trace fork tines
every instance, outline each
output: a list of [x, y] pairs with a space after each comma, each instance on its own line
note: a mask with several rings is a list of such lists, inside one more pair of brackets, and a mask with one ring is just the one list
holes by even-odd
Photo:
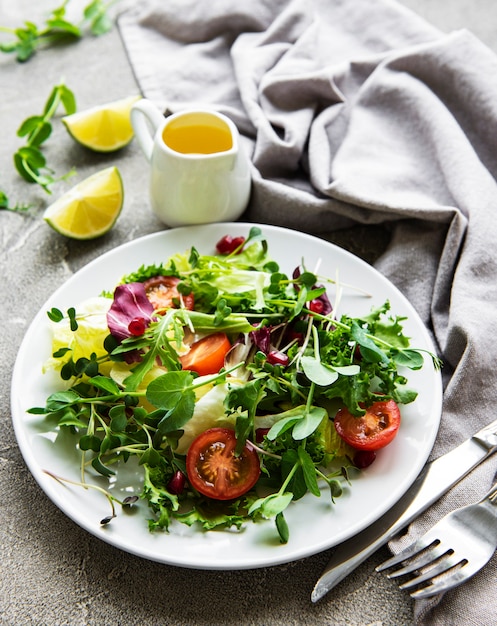
[[378, 572], [403, 564], [403, 566], [387, 575], [390, 579], [414, 573], [414, 577], [400, 585], [400, 589], [419, 588], [409, 594], [416, 598], [427, 598], [452, 588], [466, 581], [488, 563], [495, 551], [497, 544], [497, 482], [480, 501], [452, 511], [443, 518], [422, 537], [399, 553], [376, 568]]
[[457, 576], [456, 567], [463, 567], [468, 561], [453, 556], [453, 551], [441, 545], [435, 534], [430, 532], [393, 557], [376, 567], [376, 571], [380, 572], [402, 564], [403, 566], [387, 574], [387, 578], [391, 579], [415, 573], [414, 577], [399, 585], [399, 589], [411, 590], [450, 570], [451, 574], [450, 581], [446, 581], [442, 578], [425, 586], [410, 592], [411, 597], [420, 599], [430, 597], [439, 593], [454, 585]]

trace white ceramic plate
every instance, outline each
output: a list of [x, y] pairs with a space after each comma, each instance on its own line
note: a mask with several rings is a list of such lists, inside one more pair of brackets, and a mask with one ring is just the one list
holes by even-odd
[[[88, 532], [121, 549], [148, 559], [174, 565], [204, 569], [243, 569], [269, 566], [292, 561], [323, 551], [359, 533], [395, 504], [413, 482], [427, 459], [438, 431], [442, 402], [441, 379], [428, 357], [422, 370], [409, 373], [409, 384], [420, 393], [415, 402], [402, 408], [402, 427], [393, 443], [378, 454], [375, 463], [362, 473], [333, 505], [325, 492], [320, 499], [310, 495], [291, 505], [285, 513], [290, 529], [290, 542], [280, 546], [273, 521], [258, 524], [248, 523], [241, 532], [229, 530], [205, 532], [174, 522], [168, 533], [148, 531], [147, 519], [152, 515], [143, 500], [127, 514], [118, 508], [118, 516], [108, 526], [101, 526], [99, 521], [110, 513], [108, 502], [99, 492], [59, 483], [45, 473], [45, 469], [68, 479], [79, 481], [79, 464], [75, 438], [54, 431], [43, 416], [26, 414], [26, 409], [35, 406], [44, 406], [46, 398], [60, 384], [55, 375], [42, 374], [42, 366], [51, 353], [50, 337], [46, 312], [52, 305], [63, 310], [105, 290], [111, 290], [124, 274], [134, 271], [143, 264], [161, 263], [174, 253], [185, 251], [193, 245], [202, 253], [213, 253], [216, 242], [225, 234], [246, 235], [251, 225], [236, 223], [189, 227], [159, 232], [128, 243], [98, 258], [79, 271], [52, 295], [33, 321], [21, 346], [14, 370], [12, 386], [12, 410], [14, 427], [20, 448], [28, 467], [43, 490], [62, 511]], [[413, 346], [433, 351], [430, 337], [412, 306], [394, 286], [372, 267], [344, 250], [317, 238], [277, 227], [260, 226], [269, 242], [271, 256], [288, 275], [304, 259], [307, 268], [312, 271], [320, 262], [319, 273], [366, 290], [373, 297], [366, 297], [355, 291], [345, 290], [339, 310], [355, 316], [368, 313], [373, 305], [380, 305], [389, 298], [394, 313], [407, 317], [405, 331]], [[111, 489], [120, 498], [141, 491], [141, 470], [130, 463], [119, 471]], [[107, 487], [107, 479], [95, 477], [95, 483]], [[334, 295], [332, 287], [329, 291], [331, 301]]]

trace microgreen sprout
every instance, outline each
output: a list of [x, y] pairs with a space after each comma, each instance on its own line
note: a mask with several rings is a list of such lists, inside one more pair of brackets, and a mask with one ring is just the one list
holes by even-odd
[[[76, 311], [74, 307], [67, 308], [67, 317], [70, 322], [70, 328], [74, 333], [78, 328], [78, 324], [77, 320]], [[65, 317], [62, 311], [55, 307], [46, 312], [50, 320], [56, 323], [61, 322]]]
[[104, 495], [108, 501], [111, 507], [111, 514], [100, 521], [100, 525], [104, 526], [111, 522], [117, 516], [115, 508], [115, 502], [123, 507], [130, 507], [139, 500], [138, 496], [128, 496], [121, 501], [107, 490], [99, 486], [90, 483], [71, 480], [57, 475], [50, 471], [45, 469], [43, 472], [62, 484], [69, 484], [81, 487], [94, 490]]

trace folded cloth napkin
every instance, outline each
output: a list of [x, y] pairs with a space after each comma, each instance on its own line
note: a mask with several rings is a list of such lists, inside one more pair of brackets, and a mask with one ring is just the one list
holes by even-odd
[[[432, 458], [449, 450], [493, 418], [496, 398], [497, 274], [497, 152], [494, 145], [497, 132], [497, 57], [466, 30], [444, 35], [392, 0], [252, 0], [246, 3], [224, 0], [202, 3], [190, 0], [132, 2], [119, 19], [122, 36], [142, 92], [166, 112], [190, 106], [210, 106], [230, 116], [237, 123], [253, 161], [253, 193], [248, 216], [252, 221], [276, 224], [319, 234], [354, 225], [383, 224], [391, 233], [390, 243], [375, 266], [406, 294], [431, 332], [444, 362], [444, 405], [441, 425]], [[496, 613], [496, 560], [465, 585], [432, 600], [416, 601], [415, 613], [418, 624], [488, 624], [488, 616]], [[434, 506], [390, 546], [397, 551], [451, 509], [483, 496], [497, 471], [495, 461], [490, 459]]]

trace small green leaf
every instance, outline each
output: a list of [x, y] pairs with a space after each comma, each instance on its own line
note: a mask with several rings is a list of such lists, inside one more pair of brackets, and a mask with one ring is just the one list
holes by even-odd
[[112, 434], [107, 434], [102, 441], [100, 449], [100, 454], [104, 454], [110, 450], [119, 447], [121, 443], [120, 439], [116, 436]]
[[60, 32], [67, 35], [73, 36], [77, 38], [81, 37], [81, 32], [79, 28], [74, 24], [63, 19], [58, 18], [47, 20], [47, 25], [52, 29]]
[[44, 155], [38, 147], [29, 145], [22, 148], [18, 151], [21, 158], [32, 168], [37, 170], [46, 166], [46, 159]]
[[284, 544], [288, 543], [289, 537], [289, 528], [285, 518], [282, 511], [276, 515], [275, 521], [277, 530], [280, 538], [280, 543]]
[[116, 405], [118, 406], [113, 406], [109, 412], [109, 415], [111, 419], [110, 426], [111, 431], [115, 433], [125, 431], [128, 422], [124, 405]]
[[62, 416], [62, 417], [58, 419], [58, 426], [70, 426], [83, 429], [87, 427], [87, 424], [80, 419], [74, 411], [67, 410]]
[[44, 119], [52, 116], [55, 111], [59, 97], [59, 86], [55, 86], [50, 93], [48, 98], [44, 106], [43, 115]]
[[227, 318], [231, 315], [232, 311], [231, 307], [227, 306], [226, 301], [223, 297], [218, 302], [213, 322], [214, 326], [218, 326]]
[[76, 312], [74, 307], [70, 307], [67, 311], [67, 314], [69, 318], [70, 322], [70, 327], [73, 332], [75, 332], [78, 328], [78, 323], [76, 319]]
[[351, 336], [356, 341], [360, 348], [361, 355], [368, 361], [372, 363], [384, 362], [388, 362], [388, 358], [386, 355], [365, 332], [356, 321], [353, 321], [351, 325]]
[[395, 351], [393, 354], [393, 359], [397, 365], [406, 367], [413, 370], [418, 370], [422, 368], [424, 364], [424, 360], [423, 355], [419, 352], [415, 350], [409, 349], [405, 349], [407, 350]]
[[245, 242], [245, 244], [249, 243], [249, 242], [253, 243], [257, 241], [263, 241], [263, 238], [262, 231], [259, 227], [253, 226], [250, 230], [247, 238]]
[[31, 414], [38, 415], [47, 414], [47, 410], [46, 408], [38, 407], [33, 407], [25, 411], [29, 414]]
[[63, 313], [58, 308], [54, 307], [49, 311], [47, 311], [47, 314], [50, 320], [56, 323], [61, 321], [64, 317]]
[[60, 358], [66, 355], [67, 353], [72, 351], [72, 349], [68, 347], [63, 347], [56, 351], [52, 354], [53, 358]]
[[17, 59], [21, 62], [27, 61], [35, 52], [37, 47], [37, 42], [26, 41], [24, 42], [20, 42], [16, 47], [17, 55]]
[[237, 442], [235, 450], [235, 454], [237, 455], [241, 453], [246, 443], [246, 441], [252, 430], [253, 425], [253, 421], [249, 415], [247, 411], [242, 411], [237, 417], [235, 425], [235, 434]]
[[67, 381], [71, 379], [72, 377], [77, 375], [77, 373], [75, 369], [75, 365], [72, 359], [68, 361], [62, 366], [61, 371], [61, 376], [62, 380], [66, 380]]
[[274, 441], [279, 436], [291, 428], [305, 416], [305, 407], [299, 406], [292, 409], [281, 414], [281, 418], [272, 426], [267, 434], [268, 440]]
[[23, 137], [29, 134], [39, 127], [43, 123], [44, 119], [43, 116], [37, 116], [31, 116], [25, 119], [17, 131], [17, 135], [20, 137]]
[[[297, 282], [302, 285], [305, 285], [308, 289], [312, 289], [313, 287], [316, 283], [317, 279], [316, 275], [310, 272], [306, 271], [302, 272], [304, 273], [301, 273], [296, 282]], [[308, 301], [311, 298], [307, 298]]]
[[291, 315], [290, 319], [293, 319], [299, 315], [304, 307], [308, 299], [307, 294], [307, 290], [304, 285], [299, 292], [298, 298], [293, 311]]
[[359, 374], [361, 370], [359, 365], [349, 365], [347, 366], [333, 366], [333, 369], [341, 375], [344, 376], [353, 376]]
[[334, 480], [330, 480], [328, 483], [330, 491], [332, 502], [334, 502], [334, 499], [339, 497], [342, 495], [343, 491], [342, 487], [339, 481], [335, 479]]
[[338, 373], [332, 368], [314, 357], [304, 356], [301, 360], [301, 364], [305, 374], [310, 381], [320, 386], [328, 386], [333, 384], [338, 378]]
[[312, 494], [318, 497], [321, 495], [316, 476], [316, 469], [312, 458], [301, 444], [298, 449], [298, 454], [307, 488]]
[[91, 26], [91, 31], [93, 35], [98, 36], [102, 35], [110, 31], [113, 25], [113, 21], [106, 15], [101, 15], [100, 17], [92, 21]]
[[321, 407], [312, 407], [305, 415], [303, 419], [296, 423], [292, 431], [292, 435], [295, 440], [302, 440], [304, 439], [316, 431], [322, 421], [327, 415], [326, 410]]
[[77, 109], [75, 95], [67, 86], [62, 84], [63, 85], [59, 85], [60, 95], [61, 101], [65, 110], [66, 115], [70, 115], [76, 112]]
[[151, 381], [147, 388], [146, 395], [148, 401], [157, 408], [163, 409], [167, 409], [168, 412], [158, 425], [159, 429], [164, 433], [182, 428], [186, 422], [190, 419], [193, 414], [195, 403], [195, 393], [192, 388], [193, 377], [191, 373], [187, 371], [182, 371], [178, 372], [172, 371], [158, 377]]
[[0, 51], [7, 53], [10, 53], [15, 51], [17, 47], [17, 43], [15, 42], [11, 42], [9, 43], [0, 43]]
[[250, 515], [259, 510], [263, 516], [269, 518], [273, 517], [285, 510], [293, 498], [293, 494], [289, 492], [286, 492], [282, 494], [272, 494], [264, 498], [261, 498], [255, 501], [250, 507], [248, 511]]
[[93, 467], [96, 471], [104, 476], [109, 477], [115, 475], [115, 472], [103, 464], [100, 458], [101, 457], [95, 457], [92, 461], [91, 463]]
[[249, 417], [252, 419], [255, 415], [257, 407], [263, 393], [261, 379], [253, 379], [241, 387], [235, 386], [230, 390], [225, 400], [226, 407], [236, 410], [239, 409], [247, 411]]
[[264, 516], [270, 518], [276, 516], [287, 508], [293, 498], [293, 494], [289, 492], [286, 492], [282, 494], [274, 494], [266, 497], [261, 507], [261, 511]]
[[89, 4], [85, 6], [83, 14], [86, 19], [91, 19], [97, 16], [101, 10], [102, 0], [92, 0]]
[[79, 395], [73, 391], [69, 390], [66, 391], [56, 392], [50, 395], [47, 400], [47, 410], [51, 412], [56, 411], [69, 405], [76, 403], [81, 399]]
[[192, 268], [196, 268], [198, 261], [200, 256], [197, 249], [193, 245], [190, 250], [189, 258], [188, 261]]
[[81, 450], [86, 451], [91, 450], [98, 453], [100, 450], [101, 442], [100, 438], [95, 435], [83, 435], [79, 441], [79, 446]]
[[146, 464], [150, 467], [155, 467], [159, 465], [161, 457], [159, 452], [153, 448], [149, 448], [140, 456], [139, 464], [142, 465]]
[[29, 135], [28, 139], [30, 146], [37, 147], [39, 146], [49, 138], [52, 132], [52, 126], [50, 122], [44, 121], [34, 130]]
[[395, 401], [399, 404], [408, 404], [414, 401], [418, 397], [418, 392], [405, 386], [398, 386], [393, 392], [392, 396]]
[[[105, 376], [100, 375], [92, 377], [91, 382], [97, 388], [111, 394], [120, 395], [120, 389], [116, 382], [112, 379]], [[119, 407], [114, 407], [121, 409], [120, 405]]]

